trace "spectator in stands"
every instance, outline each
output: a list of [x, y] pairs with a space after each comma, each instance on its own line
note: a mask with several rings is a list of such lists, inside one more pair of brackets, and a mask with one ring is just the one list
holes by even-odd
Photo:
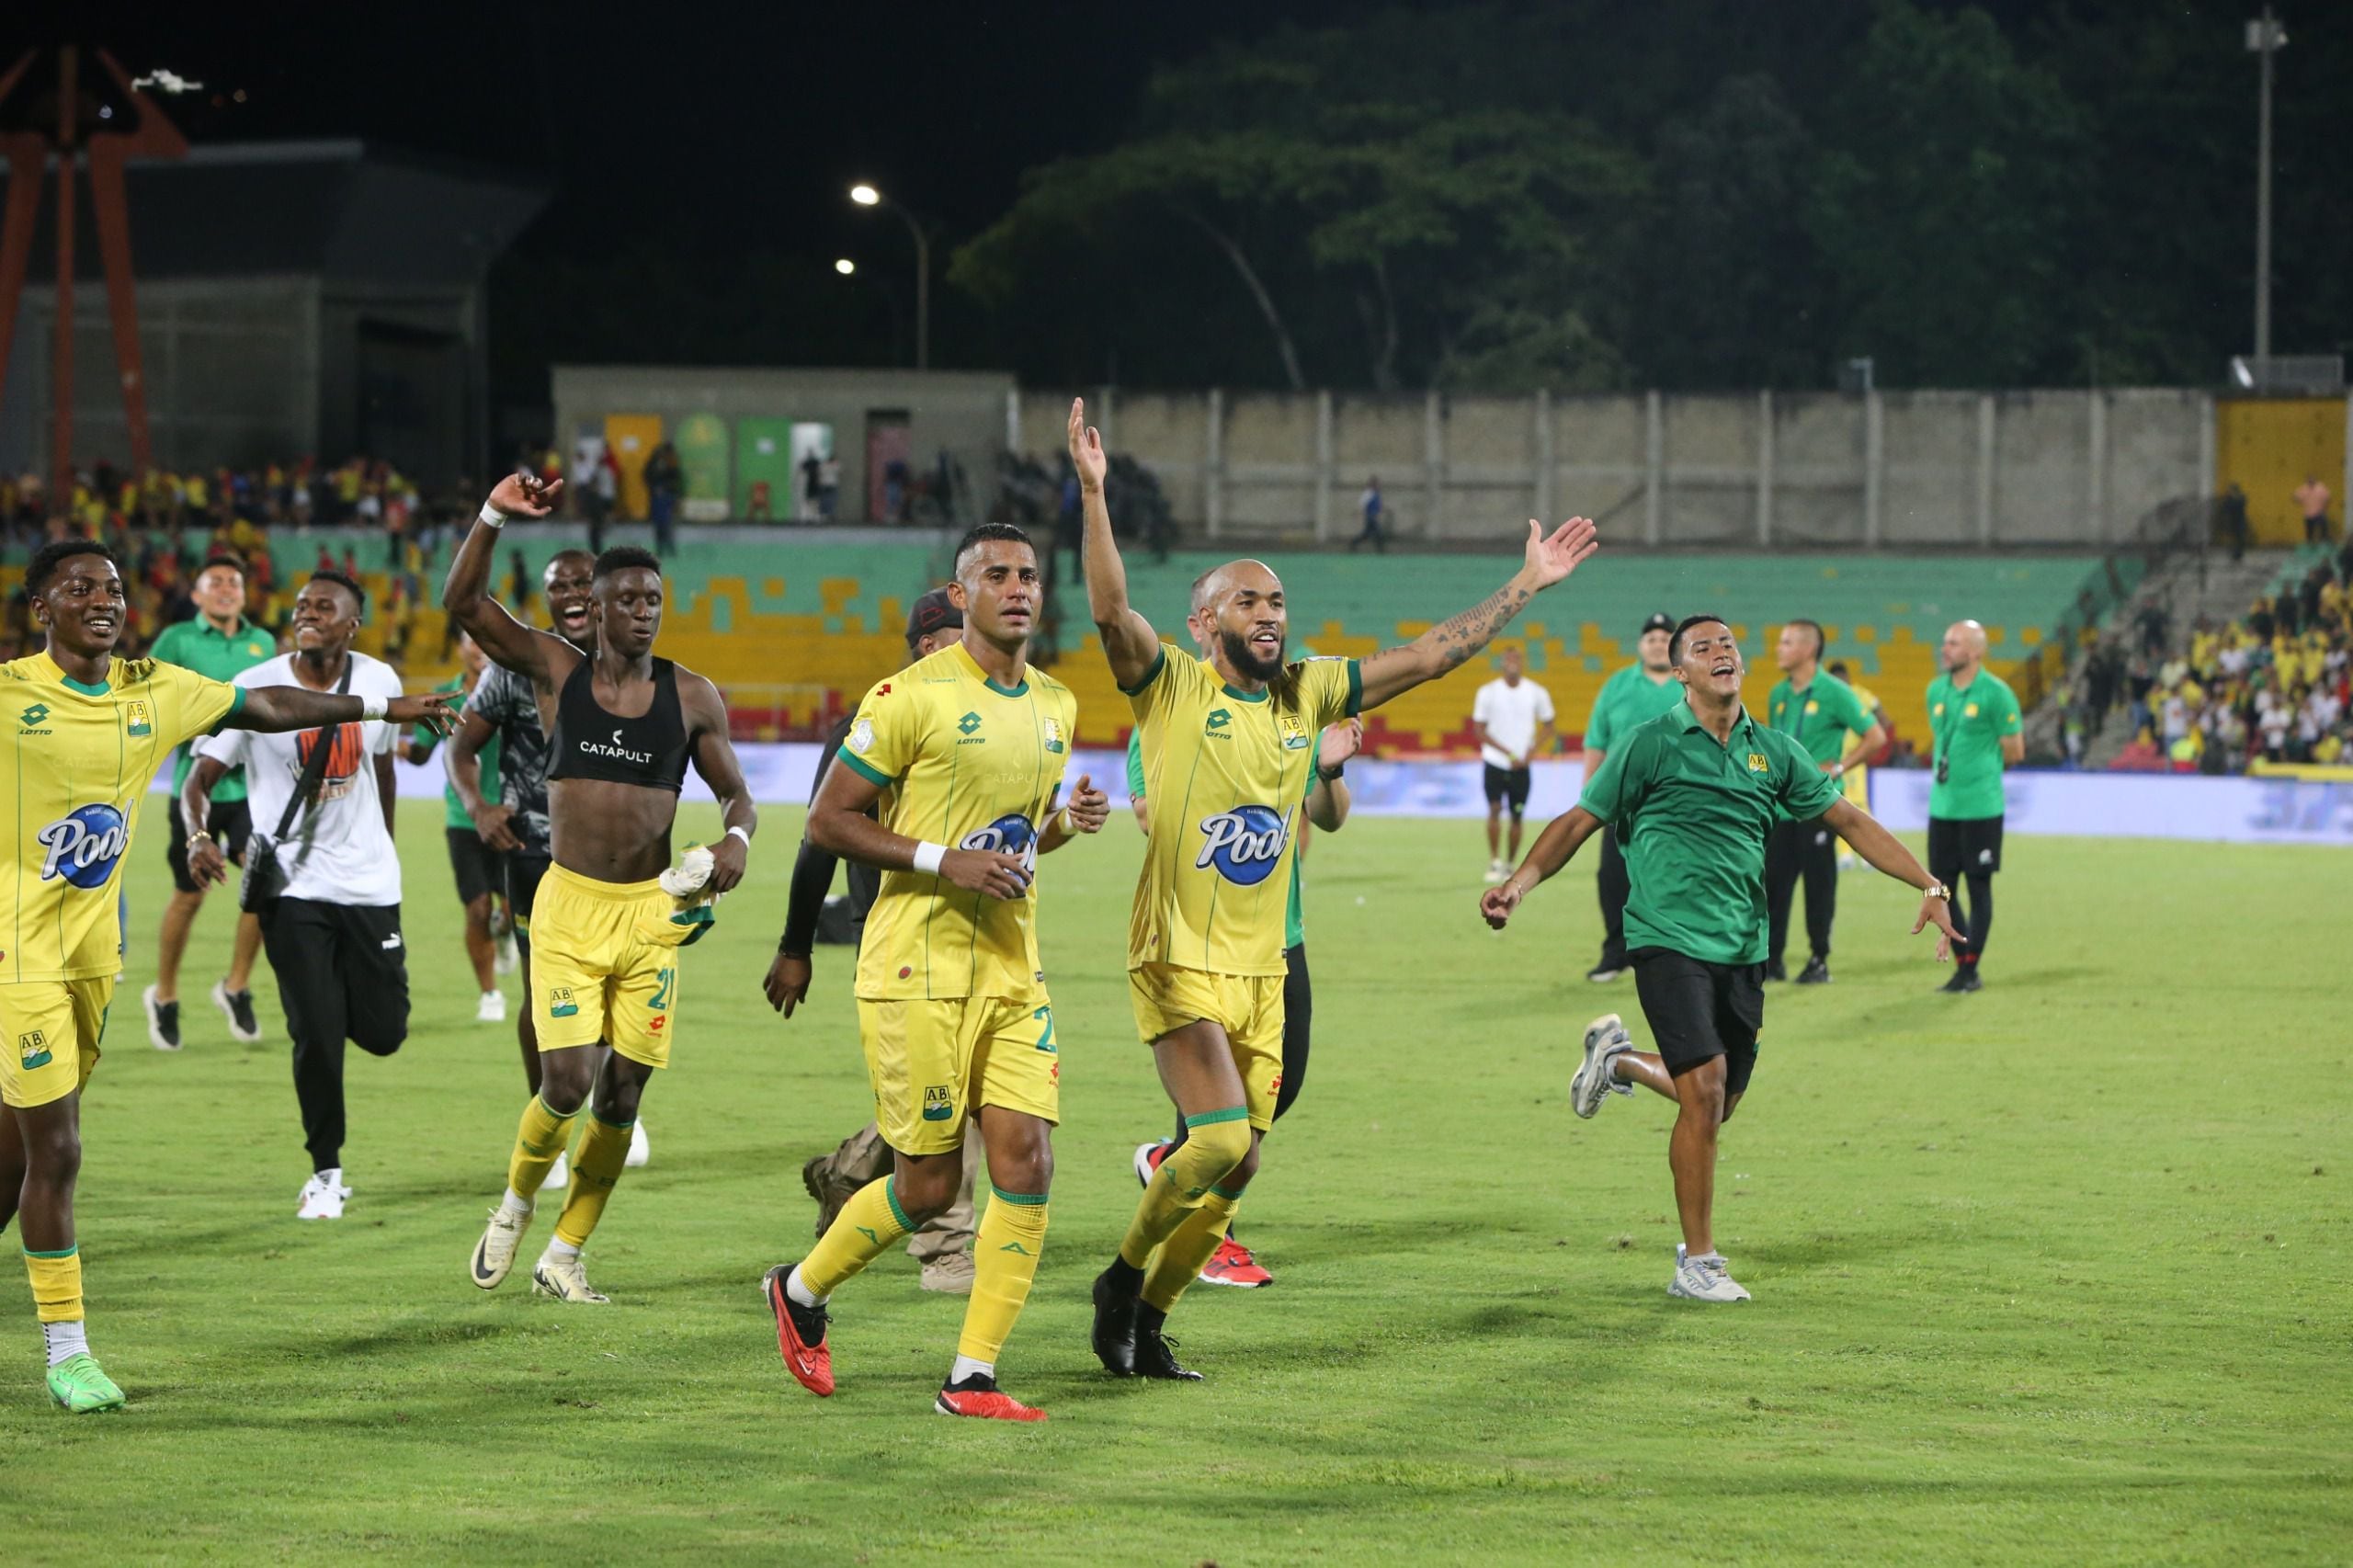
[[602, 552], [604, 530], [616, 498], [618, 481], [607, 446], [601, 437], [591, 436], [579, 438], [570, 473], [569, 491], [578, 498], [579, 510], [588, 528], [590, 552]]
[[1360, 532], [1351, 542], [1349, 547], [1352, 553], [1362, 544], [1371, 541], [1378, 553], [1385, 553], [1385, 535], [1383, 529], [1384, 505], [1377, 475], [1370, 477], [1359, 501], [1362, 524]]
[[816, 522], [822, 518], [821, 505], [823, 462], [816, 449], [813, 446], [797, 468], [801, 478], [799, 504], [793, 508], [793, 520], [801, 522]]
[[2247, 511], [2247, 500], [2242, 486], [2234, 481], [2217, 505], [2218, 531], [2230, 550], [2232, 561], [2235, 563], [2242, 559], [2251, 537], [2251, 529]]
[[2303, 524], [2304, 540], [2308, 543], [2326, 543], [2331, 537], [2328, 506], [2332, 497], [2328, 486], [2310, 472], [2293, 493]]
[[684, 489], [683, 467], [674, 444], [666, 439], [657, 446], [648, 459], [642, 476], [649, 497], [649, 517], [654, 531], [656, 553], [666, 556], [672, 551], [674, 517]]
[[841, 466], [837, 458], [829, 450], [822, 460], [819, 477], [819, 516], [821, 521], [829, 523], [835, 520], [841, 480]]

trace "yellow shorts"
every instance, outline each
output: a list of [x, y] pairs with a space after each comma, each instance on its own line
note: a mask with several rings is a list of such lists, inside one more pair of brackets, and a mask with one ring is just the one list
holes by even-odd
[[677, 902], [654, 881], [624, 884], [599, 881], [551, 864], [534, 896], [529, 979], [539, 1049], [543, 1051], [608, 1042], [620, 1056], [650, 1067], [666, 1067], [678, 994], [677, 949], [708, 927], [708, 904], [682, 922]]
[[0, 1103], [27, 1109], [54, 1102], [85, 1085], [99, 1058], [99, 1048], [114, 983], [110, 976], [0, 984], [0, 1027], [10, 1042], [0, 1053]]
[[1217, 973], [1149, 961], [1130, 971], [1131, 998], [1141, 1037], [1147, 1045], [1197, 1020], [1211, 1021], [1222, 1027], [1245, 1088], [1250, 1124], [1261, 1132], [1270, 1131], [1280, 1085], [1285, 1017], [1284, 975], [1249, 976]]
[[981, 996], [944, 1000], [858, 1000], [861, 1039], [876, 1103], [876, 1121], [885, 1142], [895, 1151], [916, 1155], [948, 1153], [961, 1146], [968, 1115], [973, 1107], [995, 1105], [1037, 1117], [1051, 1124], [1059, 1121], [1059, 1063], [1051, 1004], [1042, 993], [1022, 999]]

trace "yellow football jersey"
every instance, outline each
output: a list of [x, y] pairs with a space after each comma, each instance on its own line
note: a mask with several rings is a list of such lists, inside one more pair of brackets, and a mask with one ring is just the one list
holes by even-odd
[[1142, 682], [1128, 691], [1139, 730], [1150, 823], [1146, 856], [1131, 914], [1129, 967], [1154, 962], [1233, 975], [1281, 975], [1297, 819], [1316, 758], [1315, 739], [1324, 728], [1359, 710], [1362, 673], [1354, 659], [1310, 658], [1289, 665], [1297, 682], [1294, 705], [1284, 705], [1267, 692], [1245, 694], [1229, 686], [1210, 662], [1164, 645]]
[[1074, 732], [1075, 699], [1063, 685], [1032, 666], [1022, 684], [1009, 689], [992, 681], [959, 642], [907, 667], [869, 691], [838, 755], [841, 762], [882, 789], [877, 816], [892, 832], [953, 847], [1021, 854], [1034, 879], [1023, 897], [1006, 902], [963, 890], [940, 876], [887, 869], [862, 933], [856, 994], [867, 1000], [947, 999], [969, 996], [1022, 997], [1043, 989], [1035, 934], [1037, 841], [1060, 786]]
[[10, 918], [0, 928], [0, 982], [17, 983], [110, 976], [119, 969], [118, 881], [145, 794], [178, 744], [216, 729], [244, 701], [244, 690], [154, 660], [115, 660], [105, 683], [94, 686], [73, 680], [43, 652], [0, 665], [0, 722], [14, 732], [9, 764], [0, 789], [0, 822], [15, 824], [7, 870], [12, 900]]

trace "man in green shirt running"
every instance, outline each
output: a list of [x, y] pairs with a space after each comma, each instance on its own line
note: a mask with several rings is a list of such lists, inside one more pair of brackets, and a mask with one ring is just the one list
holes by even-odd
[[[1318, 758], [1303, 801], [1306, 821], [1299, 829], [1298, 848], [1293, 857], [1286, 915], [1284, 1000], [1285, 1020], [1273, 1118], [1278, 1123], [1296, 1100], [1307, 1075], [1313, 996], [1304, 946], [1302, 867], [1313, 829], [1336, 833], [1345, 824], [1351, 806], [1350, 791], [1342, 779], [1346, 763], [1362, 745], [1362, 722], [1349, 720], [1328, 728], [1317, 736]], [[1227, 1235], [1199, 1272], [1203, 1284], [1256, 1289], [1273, 1283], [1273, 1276], [1228, 1229]], [[1149, 832], [1141, 726], [1131, 730], [1125, 777], [1139, 826]], [[1136, 1176], [1148, 1188], [1162, 1162], [1186, 1141], [1187, 1124], [1180, 1113], [1175, 1137], [1139, 1144], [1132, 1162]], [[1208, 614], [1216, 572], [1195, 580], [1187, 626], [1203, 657], [1214, 627]]]
[[[198, 616], [164, 629], [150, 650], [151, 656], [222, 683], [278, 654], [275, 639], [244, 618], [245, 588], [243, 564], [232, 555], [209, 559], [191, 585]], [[175, 890], [161, 921], [156, 983], [145, 988], [142, 997], [151, 1043], [158, 1050], [176, 1051], [182, 1047], [177, 980], [193, 922], [207, 892], [188, 872], [187, 828], [177, 803], [193, 763], [192, 745], [183, 744], [175, 753], [167, 853]], [[212, 987], [210, 998], [224, 1016], [234, 1040], [250, 1044], [262, 1039], [250, 990], [250, 972], [262, 940], [258, 919], [238, 912], [229, 973]], [[211, 792], [210, 830], [232, 861], [242, 864], [251, 827], [243, 767], [226, 773]]]
[[[1651, 615], [1643, 624], [1638, 645], [1639, 661], [1614, 673], [1597, 695], [1584, 737], [1584, 778], [1590, 779], [1598, 773], [1613, 743], [1637, 727], [1680, 704], [1682, 688], [1675, 678], [1668, 653], [1674, 619], [1661, 611]], [[1597, 881], [1605, 929], [1600, 960], [1586, 978], [1597, 983], [1618, 980], [1628, 968], [1623, 923], [1629, 894], [1628, 872], [1615, 830], [1604, 830]]]
[[1713, 1244], [1712, 1199], [1718, 1130], [1737, 1107], [1753, 1074], [1763, 1017], [1766, 841], [1777, 822], [1819, 818], [1873, 866], [1924, 892], [1914, 932], [1935, 923], [1940, 960], [1957, 939], [1944, 891], [1890, 832], [1840, 796], [1837, 786], [1791, 737], [1754, 722], [1740, 701], [1744, 664], [1730, 626], [1717, 616], [1687, 617], [1671, 633], [1670, 658], [1686, 701], [1619, 739], [1605, 766], [1586, 782], [1579, 804], [1549, 824], [1514, 875], [1482, 897], [1481, 915], [1500, 930], [1525, 896], [1563, 867], [1605, 823], [1620, 830], [1632, 880], [1625, 927], [1642, 1009], [1658, 1051], [1637, 1052], [1616, 1014], [1597, 1020], [1586, 1030], [1583, 1060], [1571, 1083], [1572, 1108], [1581, 1118], [1593, 1116], [1610, 1091], [1641, 1084], [1678, 1104], [1668, 1152], [1684, 1240], [1668, 1293], [1711, 1303], [1748, 1300]]
[[[445, 785], [445, 836], [458, 894], [464, 915], [464, 945], [479, 987], [476, 1022], [504, 1023], [507, 1017], [506, 999], [497, 983], [497, 941], [493, 930], [495, 893], [505, 886], [505, 856], [486, 846], [453, 782]], [[460, 631], [456, 644], [461, 671], [435, 689], [460, 695], [451, 711], [461, 711], [481, 680], [489, 662], [472, 639]], [[499, 737], [494, 733], [476, 750], [482, 798], [498, 799]], [[403, 751], [411, 765], [423, 765], [435, 754], [442, 738], [427, 726], [420, 725]]]
[[[1848, 767], [1875, 753], [1885, 733], [1847, 683], [1819, 669], [1826, 636], [1818, 622], [1800, 618], [1783, 625], [1776, 654], [1783, 676], [1768, 699], [1768, 727], [1791, 736], [1833, 781], [1842, 780]], [[1767, 874], [1768, 932], [1766, 980], [1787, 980], [1783, 960], [1797, 883], [1804, 880], [1810, 958], [1797, 983], [1803, 984], [1826, 983], [1836, 895], [1838, 850], [1829, 828], [1817, 820], [1784, 822], [1776, 828], [1768, 847]]]
[[1928, 859], [1933, 872], [1955, 890], [1953, 915], [1965, 921], [1969, 943], [1943, 992], [1972, 993], [1981, 989], [1980, 967], [1993, 916], [1992, 876], [2000, 869], [2005, 814], [2004, 769], [2023, 762], [2022, 720], [2015, 692], [1984, 665], [1988, 639], [1980, 622], [1965, 619], [1947, 629], [1941, 644], [1946, 671], [1927, 687], [1934, 775], [1929, 801]]

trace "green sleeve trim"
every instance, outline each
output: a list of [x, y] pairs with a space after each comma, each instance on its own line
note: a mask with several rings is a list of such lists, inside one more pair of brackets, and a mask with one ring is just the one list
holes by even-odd
[[1190, 1129], [1246, 1119], [1249, 1114], [1245, 1106], [1236, 1106], [1185, 1118], [1185, 1125]]
[[1244, 1189], [1231, 1189], [1213, 1184], [1209, 1190], [1213, 1194], [1230, 1201], [1238, 1201], [1244, 1195]]
[[1348, 684], [1348, 693], [1345, 713], [1347, 717], [1358, 716], [1362, 706], [1363, 684], [1360, 660], [1350, 658], [1346, 661]]
[[1132, 698], [1144, 690], [1161, 675], [1166, 664], [1167, 654], [1167, 644], [1161, 643], [1152, 664], [1144, 674], [1131, 686], [1123, 685], [1120, 688], [1123, 695]]
[[27, 1258], [49, 1260], [58, 1260], [74, 1256], [78, 1251], [78, 1243], [63, 1249], [50, 1251], [25, 1249], [23, 1254]]
[[896, 782], [892, 777], [881, 772], [847, 750], [839, 750], [835, 754], [835, 759], [847, 766], [854, 772], [880, 788], [890, 788]]
[[902, 1230], [911, 1233], [917, 1229], [902, 1207], [895, 1189], [895, 1173], [885, 1180], [885, 1197], [894, 1221]]
[[248, 687], [232, 686], [233, 700], [228, 710], [207, 733], [216, 734], [228, 724], [229, 721], [241, 713], [245, 706]]
[[1019, 1194], [1007, 1192], [992, 1183], [990, 1190], [994, 1199], [1010, 1204], [1023, 1206], [1044, 1206], [1050, 1201], [1047, 1194]]

